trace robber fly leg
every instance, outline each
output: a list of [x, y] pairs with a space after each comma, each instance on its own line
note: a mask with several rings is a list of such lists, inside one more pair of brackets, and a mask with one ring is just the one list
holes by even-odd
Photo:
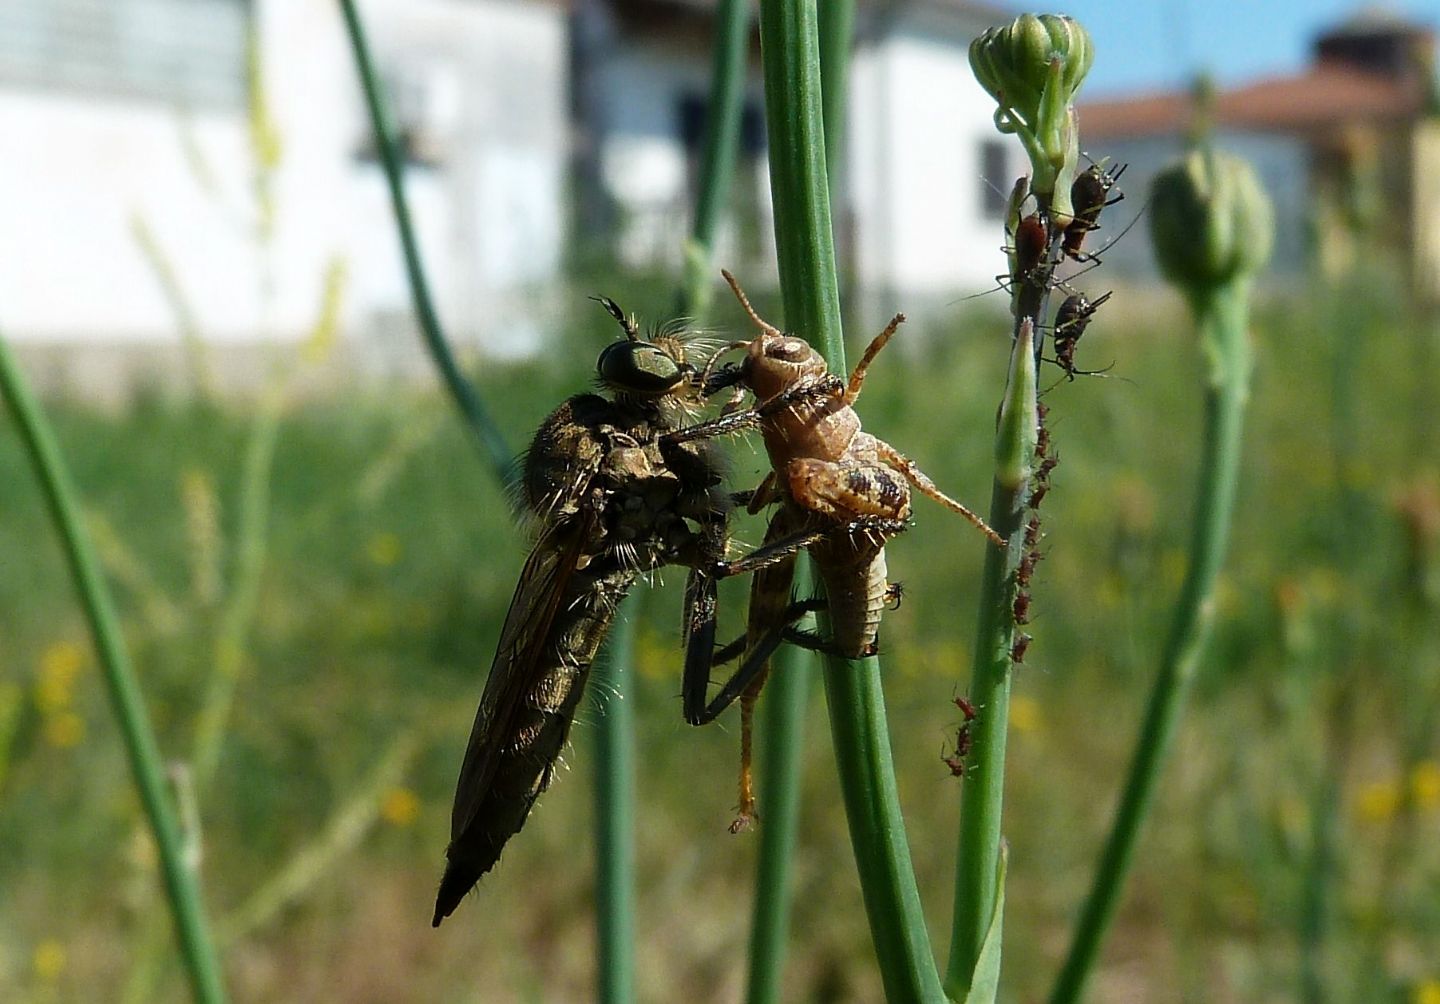
[[842, 395], [845, 391], [845, 384], [841, 378], [832, 374], [825, 377], [796, 384], [755, 407], [731, 412], [714, 419], [665, 434], [660, 440], [661, 448], [700, 439], [729, 435], [758, 427], [775, 414], [809, 401]]
[[845, 397], [845, 404], [852, 405], [860, 395], [864, 379], [869, 367], [873, 361], [906, 319], [903, 312], [895, 315], [885, 329], [873, 339], [851, 374]]
[[934, 483], [915, 463], [887, 443], [877, 439], [875, 445], [878, 455], [882, 461], [909, 479], [921, 493], [960, 515], [983, 533], [996, 545], [1003, 548], [1007, 542], [977, 514], [962, 504], [943, 493]]
[[[782, 634], [785, 642], [810, 651], [849, 660], [857, 658], [854, 652], [846, 651], [831, 641], [814, 632], [802, 630], [792, 625], [786, 627]], [[873, 644], [870, 651], [863, 652], [862, 658], [875, 654]]]

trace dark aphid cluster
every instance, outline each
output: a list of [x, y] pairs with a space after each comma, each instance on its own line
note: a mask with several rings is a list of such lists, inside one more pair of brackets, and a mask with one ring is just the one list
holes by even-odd
[[[1017, 628], [1029, 624], [1031, 609], [1031, 582], [1036, 566], [1044, 557], [1038, 546], [1041, 535], [1041, 524], [1038, 509], [1049, 490], [1051, 474], [1058, 464], [1058, 457], [1053, 451], [1049, 430], [1045, 423], [1049, 408], [1042, 403], [1037, 410], [1039, 421], [1035, 448], [1036, 466], [1027, 503], [1031, 515], [1025, 526], [1021, 555], [1015, 574], [1015, 587], [1011, 607], [1013, 621]], [[1027, 633], [1017, 630], [1012, 639], [1010, 655], [1013, 664], [1023, 663], [1032, 637]]]
[[967, 759], [973, 745], [971, 726], [977, 715], [976, 707], [966, 698], [957, 696], [953, 700], [964, 716], [957, 730], [952, 751], [948, 755], [942, 746], [941, 758], [955, 778], [963, 778], [966, 772]]

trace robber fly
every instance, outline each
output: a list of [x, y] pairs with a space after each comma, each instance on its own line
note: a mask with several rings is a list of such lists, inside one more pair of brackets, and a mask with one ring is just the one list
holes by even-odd
[[436, 927], [495, 863], [509, 838], [521, 829], [535, 800], [550, 783], [595, 656], [613, 620], [617, 606], [638, 577], [665, 564], [708, 564], [724, 557], [726, 519], [732, 504], [724, 489], [721, 455], [702, 436], [675, 442], [666, 435], [685, 426], [706, 395], [701, 373], [688, 359], [686, 339], [663, 332], [642, 340], [635, 324], [612, 300], [600, 300], [624, 330], [624, 338], [608, 345], [598, 358], [599, 381], [612, 395], [582, 394], [568, 399], [542, 423], [525, 457], [519, 488], [523, 509], [539, 523], [536, 541], [516, 587], [461, 768], [452, 815], [452, 834], [433, 919]]
[[[733, 828], [744, 828], [754, 815], [750, 769], [750, 718], [774, 651], [783, 640], [853, 659], [873, 654], [883, 609], [891, 596], [884, 553], [884, 542], [909, 527], [911, 486], [972, 522], [1000, 547], [1005, 542], [972, 511], [943, 493], [914, 463], [889, 444], [863, 431], [854, 408], [869, 366], [905, 319], [900, 314], [873, 340], [848, 381], [830, 372], [823, 358], [802, 338], [786, 334], [759, 317], [731, 273], [723, 274], [760, 335], [727, 348], [746, 348], [744, 363], [730, 372], [741, 393], [750, 391], [760, 405], [681, 431], [680, 438], [759, 427], [773, 468], [748, 501], [751, 513], [776, 502], [763, 546], [753, 554], [691, 573], [685, 680], [706, 680], [713, 665], [744, 654], [741, 666], [721, 690], [715, 704], [740, 697], [742, 707], [740, 813]], [[714, 595], [718, 578], [754, 571], [746, 637], [715, 652]], [[795, 559], [800, 550], [809, 550], [825, 589], [826, 601], [791, 599]], [[822, 607], [829, 610], [832, 638], [823, 641], [794, 628], [799, 616]]]

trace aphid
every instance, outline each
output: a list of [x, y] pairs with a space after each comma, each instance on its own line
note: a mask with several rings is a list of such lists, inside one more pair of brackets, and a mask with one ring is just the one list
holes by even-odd
[[[712, 704], [741, 695], [742, 769], [738, 826], [754, 815], [749, 752], [753, 705], [768, 673], [770, 657], [783, 639], [853, 659], [874, 654], [880, 619], [889, 593], [883, 543], [909, 526], [911, 486], [967, 519], [1000, 547], [1005, 542], [973, 512], [941, 492], [919, 468], [891, 445], [863, 431], [854, 407], [868, 368], [905, 318], [898, 314], [871, 343], [847, 382], [829, 371], [823, 358], [804, 339], [784, 333], [758, 316], [732, 274], [724, 276], [760, 334], [752, 340], [729, 346], [746, 349], [745, 361], [733, 374], [742, 391], [748, 388], [760, 405], [695, 427], [682, 435], [710, 435], [758, 426], [773, 468], [750, 499], [751, 513], [777, 502], [762, 548], [750, 556], [716, 564], [708, 582], [697, 582], [688, 619], [686, 681], [706, 680], [717, 659], [713, 644], [715, 579], [754, 571], [743, 662]], [[793, 631], [797, 610], [791, 599], [796, 554], [807, 548], [823, 581], [833, 637], [825, 642]], [[737, 651], [733, 644], [720, 650], [725, 656]]]
[[966, 765], [964, 756], [956, 752], [946, 756], [943, 746], [942, 748], [941, 755], [942, 762], [946, 764], [950, 771], [952, 776], [958, 778], [963, 778], [966, 772]]
[[1049, 243], [1049, 230], [1044, 217], [1037, 212], [1021, 219], [1014, 235], [1014, 245], [1010, 250], [1012, 261], [1012, 280], [1017, 283], [1027, 281], [1036, 268], [1043, 262]]
[[1082, 254], [1081, 249], [1087, 233], [1098, 228], [1099, 216], [1104, 208], [1124, 199], [1123, 193], [1118, 193], [1111, 197], [1111, 193], [1128, 165], [1121, 165], [1113, 171], [1107, 170], [1103, 161], [1095, 164], [1077, 176], [1071, 186], [1071, 200], [1074, 216], [1065, 232], [1062, 246], [1065, 254], [1078, 261], [1089, 260], [1089, 256]]
[[1015, 624], [1025, 624], [1029, 623], [1030, 601], [1030, 593], [1022, 589], [1016, 593], [1012, 605], [1012, 613]]
[[1028, 500], [1028, 504], [1031, 509], [1038, 509], [1048, 493], [1049, 485], [1046, 483], [1037, 479], [1032, 489]]
[[1023, 587], [1029, 584], [1035, 568], [1042, 556], [1038, 550], [1027, 550], [1022, 557], [1017, 569], [1016, 578], [1017, 584]]
[[973, 747], [973, 737], [971, 731], [971, 723], [974, 718], [974, 710], [972, 705], [962, 698], [957, 698], [956, 703], [967, 716], [957, 729], [953, 753], [947, 756], [942, 746], [942, 760], [950, 769], [952, 776], [963, 778], [966, 770], [966, 760]]
[[579, 394], [566, 401], [541, 424], [526, 455], [519, 487], [524, 510], [539, 523], [535, 544], [520, 576], [478, 710], [457, 783], [446, 869], [438, 893], [433, 923], [438, 926], [499, 857], [508, 839], [521, 829], [535, 800], [551, 781], [594, 658], [622, 599], [638, 577], [668, 563], [708, 566], [723, 556], [731, 499], [723, 489], [722, 459], [711, 444], [690, 436], [682, 443], [670, 436], [703, 401], [705, 387], [681, 336], [661, 334], [642, 340], [634, 324], [612, 300], [600, 300], [626, 333], [603, 350], [596, 362], [600, 381], [613, 395]]
[[1031, 641], [1032, 637], [1026, 633], [1021, 632], [1016, 633], [1012, 641], [1011, 652], [1011, 659], [1012, 663], [1018, 664], [1022, 663]]
[[1041, 524], [1038, 515], [1033, 515], [1026, 525], [1023, 544], [1026, 549], [1033, 549], [1038, 545], [1041, 533]]
[[1092, 302], [1081, 293], [1076, 292], [1066, 298], [1057, 310], [1053, 338], [1056, 357], [1055, 361], [1072, 381], [1076, 375], [1090, 375], [1075, 368], [1074, 357], [1077, 344], [1097, 310], [1112, 296], [1112, 292], [1107, 292]]

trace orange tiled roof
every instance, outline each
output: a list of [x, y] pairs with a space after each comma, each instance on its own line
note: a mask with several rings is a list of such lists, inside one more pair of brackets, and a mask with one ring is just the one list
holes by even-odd
[[[1304, 132], [1353, 121], [1404, 120], [1418, 116], [1426, 99], [1419, 81], [1377, 74], [1336, 62], [1320, 62], [1299, 75], [1266, 79], [1216, 95], [1214, 114], [1217, 126], [1267, 132]], [[1137, 137], [1178, 133], [1184, 130], [1190, 116], [1191, 102], [1189, 92], [1172, 92], [1080, 104], [1078, 110], [1085, 139]]]

